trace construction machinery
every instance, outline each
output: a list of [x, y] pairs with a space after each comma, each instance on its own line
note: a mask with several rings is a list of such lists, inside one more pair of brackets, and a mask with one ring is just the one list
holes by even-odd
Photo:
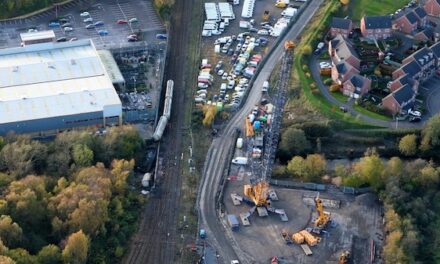
[[285, 50], [289, 50], [295, 48], [295, 43], [291, 40], [287, 40], [284, 44], [284, 46]]
[[342, 253], [339, 258], [338, 264], [347, 264], [349, 259], [350, 259], [350, 253], [349, 251], [346, 251], [342, 252]]
[[287, 244], [292, 244], [292, 240], [291, 240], [287, 231], [283, 230], [281, 234], [283, 238], [284, 239], [286, 244], [289, 245]]
[[254, 136], [254, 131], [253, 126], [251, 122], [249, 117], [247, 117], [245, 123], [246, 131], [246, 135], [247, 137], [251, 137]]
[[315, 227], [322, 229], [326, 227], [326, 226], [330, 220], [330, 213], [324, 211], [322, 201], [319, 197], [319, 194], [318, 194], [314, 201], [315, 201], [315, 203], [316, 209], [318, 213], [318, 217], [315, 221], [314, 223]]
[[265, 10], [262, 16], [262, 20], [264, 21], [268, 21], [270, 17], [270, 12], [267, 10]]
[[268, 192], [269, 184], [265, 181], [261, 181], [254, 185], [244, 185], [244, 195], [246, 196], [254, 202], [255, 206], [259, 207], [264, 206], [270, 206], [270, 199], [268, 199]]

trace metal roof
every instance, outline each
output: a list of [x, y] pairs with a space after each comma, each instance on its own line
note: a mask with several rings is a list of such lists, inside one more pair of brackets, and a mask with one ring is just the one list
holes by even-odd
[[125, 83], [125, 80], [113, 56], [109, 50], [99, 50], [97, 51], [102, 62], [113, 84], [121, 84]]
[[22, 41], [24, 42], [36, 40], [45, 39], [53, 39], [55, 38], [55, 34], [53, 30], [47, 30], [49, 31], [44, 31], [25, 33], [21, 33], [20, 36]]
[[224, 2], [220, 2], [218, 3], [218, 7], [220, 14], [221, 18], [226, 18], [235, 19], [235, 15], [231, 4], [229, 3]]
[[16, 48], [0, 50], [0, 123], [8, 123], [21, 121], [102, 111], [105, 106], [116, 105], [122, 105], [119, 98], [91, 40], [81, 40], [76, 42], [58, 43], [45, 43]]
[[216, 3], [209, 2], [211, 3], [205, 3], [205, 6], [206, 20], [210, 20], [219, 21], [220, 19], [220, 14], [218, 9]]

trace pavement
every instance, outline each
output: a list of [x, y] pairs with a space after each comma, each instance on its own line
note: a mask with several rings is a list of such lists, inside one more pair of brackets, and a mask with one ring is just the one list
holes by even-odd
[[[331, 103], [339, 107], [343, 106], [347, 109], [347, 113], [349, 113], [359, 119], [367, 123], [378, 126], [390, 128], [396, 128], [396, 121], [387, 121], [373, 118], [364, 114], [357, 112], [352, 106], [352, 102], [350, 101], [343, 103], [339, 101], [331, 95], [331, 93], [327, 87], [323, 82], [321, 76], [320, 77], [319, 65], [317, 61], [319, 55], [312, 55], [312, 56], [309, 62], [309, 67], [311, 71], [311, 74], [317, 85], [322, 95]], [[398, 123], [397, 128], [410, 128], [419, 127], [423, 126], [424, 122], [415, 123], [403, 122], [403, 121]]]
[[[230, 230], [226, 228], [224, 223], [219, 220], [216, 209], [216, 203], [215, 198], [217, 193], [221, 188], [220, 184], [224, 170], [230, 161], [226, 159], [228, 151], [235, 145], [234, 135], [236, 128], [241, 128], [246, 116], [260, 100], [263, 82], [267, 80], [276, 64], [280, 61], [284, 51], [283, 45], [278, 45], [269, 57], [254, 82], [246, 102], [241, 109], [235, 115], [213, 141], [207, 155], [203, 176], [201, 183], [201, 188], [199, 197], [200, 227], [207, 231], [207, 238], [211, 245], [218, 251], [220, 256], [219, 260], [223, 263], [230, 263], [231, 260], [238, 259], [243, 263], [249, 263], [246, 258], [246, 254], [239, 247], [230, 234]], [[323, 0], [312, 0], [312, 1], [286, 35], [283, 40], [296, 39], [302, 31], [313, 15], [317, 11]]]

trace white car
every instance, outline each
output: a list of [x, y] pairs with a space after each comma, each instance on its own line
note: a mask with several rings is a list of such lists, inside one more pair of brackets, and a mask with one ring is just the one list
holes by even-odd
[[90, 17], [83, 20], [84, 23], [88, 23], [93, 22], [93, 18]]
[[80, 13], [81, 18], [82, 17], [85, 17], [90, 16], [90, 13], [88, 12], [84, 12]]
[[226, 72], [224, 72], [222, 76], [222, 80], [226, 80], [228, 76], [228, 73]]
[[65, 32], [69, 32], [73, 31], [73, 28], [71, 27], [65, 27], [63, 28]]
[[216, 73], [220, 76], [222, 76], [225, 72], [225, 71], [221, 69]]
[[415, 110], [409, 109], [408, 111], [408, 115], [409, 114], [416, 117], [421, 117], [421, 112]]
[[256, 33], [259, 35], [269, 35], [269, 31], [265, 29], [261, 29], [263, 30], [260, 30]]
[[232, 259], [231, 264], [239, 264], [239, 261], [237, 260], [233, 260]]

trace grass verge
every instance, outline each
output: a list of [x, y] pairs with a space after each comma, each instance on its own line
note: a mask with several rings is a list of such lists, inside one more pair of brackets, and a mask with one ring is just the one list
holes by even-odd
[[393, 13], [397, 10], [408, 4], [409, 0], [357, 0], [350, 2], [350, 7], [352, 16], [351, 16], [353, 20], [359, 20], [365, 15], [371, 16], [386, 15]]
[[392, 120], [390, 117], [373, 112], [366, 109], [358, 105], [353, 105], [354, 109], [359, 113], [370, 117], [376, 119], [387, 121], [391, 121]]

